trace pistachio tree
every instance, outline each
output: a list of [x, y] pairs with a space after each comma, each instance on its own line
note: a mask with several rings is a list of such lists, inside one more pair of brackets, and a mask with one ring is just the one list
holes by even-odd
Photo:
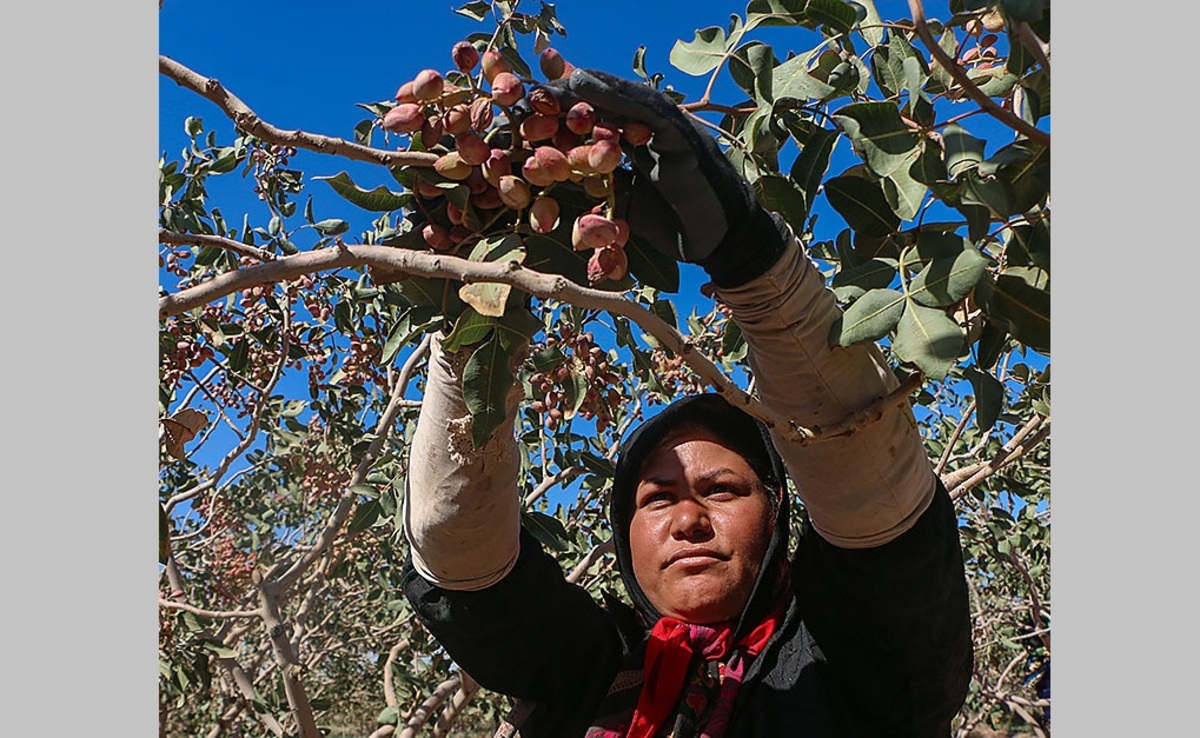
[[[722, 25], [703, 25], [669, 49], [669, 70], [646, 69], [644, 47], [621, 72], [663, 91], [718, 141], [766, 206], [782, 215], [819, 265], [846, 312], [828, 338], [832, 345], [878, 342], [902, 381], [899, 390], [834, 427], [801, 428], [757, 400], [741, 333], [709, 291], [686, 313], [680, 266], [647, 246], [624, 222], [620, 205], [630, 157], [650, 133], [560, 100], [553, 83], [571, 72], [566, 30], [549, 2], [478, 0], [456, 9], [480, 27], [373, 100], [356, 101], [363, 119], [349, 131], [300, 131], [263, 118], [232, 89], [162, 52], [159, 72], [196, 95], [196, 113], [181, 121], [190, 143], [160, 161], [160, 731], [162, 735], [490, 735], [503, 725], [517, 726], [525, 706], [480, 688], [416, 622], [398, 587], [406, 546], [398, 524], [408, 450], [423, 391], [430, 333], [442, 330], [450, 347], [470, 352], [463, 383], [477, 443], [501, 429], [503, 398], [517, 384], [525, 394], [514, 430], [525, 450], [517, 492], [525, 500], [522, 523], [592, 595], [618, 589], [605, 510], [618, 442], [628, 428], [680, 394], [717, 390], [798, 443], [818, 443], [870, 423], [879, 404], [913, 402], [930, 457], [958, 507], [975, 626], [976, 668], [968, 700], [954, 726], [960, 737], [1049, 732], [1050, 138], [1049, 0], [953, 0], [930, 18], [921, 0], [909, 0], [903, 16], [884, 20], [872, 0], [753, 0]], [[237, 213], [213, 192], [243, 187], [259, 206]], [[204, 124], [214, 114], [233, 122], [232, 136]], [[679, 91], [692, 77], [705, 86], [693, 99]]]

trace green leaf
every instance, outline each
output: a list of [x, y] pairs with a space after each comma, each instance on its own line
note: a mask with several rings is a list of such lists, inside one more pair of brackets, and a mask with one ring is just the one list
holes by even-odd
[[313, 227], [324, 236], [338, 235], [349, 231], [349, 223], [341, 219], [326, 219], [313, 224]]
[[399, 193], [393, 192], [381, 185], [369, 191], [362, 189], [355, 184], [347, 173], [343, 171], [333, 176], [315, 176], [311, 179], [325, 181], [340, 195], [353, 204], [368, 211], [383, 212], [399, 210], [408, 205], [412, 202], [412, 195], [407, 193]]
[[[397, 725], [400, 717], [399, 708], [390, 706], [383, 709], [377, 716], [377, 724], [382, 725]], [[473, 3], [476, 5], [486, 5], [488, 3]]]
[[369, 500], [358, 505], [352, 518], [346, 529], [346, 536], [351, 537], [366, 529], [378, 520], [382, 512], [382, 508], [379, 500]]
[[1016, 340], [1040, 352], [1049, 354], [1050, 348], [1050, 294], [1048, 290], [1032, 286], [1019, 276], [1008, 274], [1001, 274], [995, 279], [986, 307], [992, 313], [1009, 321], [1009, 331]]
[[899, 217], [891, 210], [881, 186], [877, 183], [855, 176], [841, 176], [828, 180], [823, 187], [831, 206], [845, 219], [852, 229], [867, 235], [881, 238], [895, 231], [900, 223]]
[[1049, 149], [1027, 140], [1022, 140], [1004, 147], [982, 164], [978, 170], [983, 174], [993, 174], [1003, 187], [1007, 195], [1008, 209], [1011, 214], [1026, 213], [1043, 204], [1049, 195], [1051, 171]]
[[469, 346], [484, 340], [490, 335], [497, 323], [494, 317], [482, 315], [471, 307], [466, 307], [456, 321], [453, 329], [443, 340], [442, 344], [445, 351], [452, 352], [458, 351], [465, 346]]
[[945, 162], [946, 170], [950, 178], [957, 178], [964, 170], [977, 166], [985, 160], [984, 153], [986, 141], [974, 137], [955, 122], [946, 126], [942, 133], [943, 142], [945, 151]]
[[845, 312], [831, 327], [830, 342], [834, 345], [847, 346], [876, 340], [883, 337], [897, 324], [905, 310], [905, 297], [900, 291], [889, 289], [873, 289], [868, 291], [847, 308]]
[[953, 320], [940, 310], [909, 302], [897, 325], [892, 344], [893, 350], [901, 360], [915, 364], [926, 376], [935, 381], [943, 379], [954, 365], [963, 348], [965, 340], [962, 330]]
[[811, 75], [808, 70], [811, 59], [821, 51], [821, 46], [796, 56], [779, 64], [773, 71], [772, 89], [776, 100], [789, 99], [801, 100], [816, 99], [824, 99], [834, 94], [834, 88]]
[[680, 284], [680, 274], [678, 262], [674, 259], [645, 244], [639, 237], [632, 235], [624, 248], [629, 263], [628, 272], [642, 284], [666, 292], [678, 292]]
[[644, 80], [648, 80], [649, 78], [645, 68], [644, 61], [646, 49], [646, 45], [640, 45], [635, 52], [632, 63], [632, 69], [638, 76]]
[[750, 0], [746, 10], [748, 27], [758, 26], [805, 25], [810, 28], [814, 27], [806, 20], [805, 9], [808, 4], [808, 0]]
[[728, 42], [723, 28], [716, 26], [695, 30], [694, 38], [690, 43], [678, 39], [669, 53], [669, 62], [675, 67], [686, 74], [697, 76], [707, 74], [716, 68], [728, 52]]
[[912, 178], [910, 174], [910, 167], [902, 166], [882, 181], [885, 197], [891, 209], [904, 221], [911, 221], [920, 211], [921, 205], [929, 188], [924, 184]]
[[855, 152], [864, 160], [873, 173], [880, 177], [886, 177], [909, 164], [916, 155], [921, 140], [917, 132], [905, 125], [894, 104], [885, 102], [860, 102], [841, 107], [832, 117], [850, 139]]
[[803, 231], [808, 212], [803, 191], [796, 187], [791, 179], [780, 175], [767, 173], [762, 175], [755, 184], [755, 189], [762, 204], [766, 209], [777, 212], [790, 224], [797, 234]]
[[564, 419], [570, 419], [574, 417], [585, 400], [588, 388], [587, 378], [570, 366], [571, 370], [567, 381], [563, 383], [564, 396], [565, 402], [563, 406]]
[[235, 343], [229, 355], [228, 362], [230, 369], [235, 372], [243, 372], [248, 362], [249, 340], [247, 337]]
[[476, 448], [482, 447], [495, 429], [503, 423], [505, 414], [505, 399], [514, 379], [507, 356], [498, 337], [494, 335], [491, 339], [479, 346], [467, 361], [463, 373], [463, 391], [465, 403], [473, 418], [473, 443]]
[[[827, 171], [831, 154], [839, 135], [837, 131], [826, 129], [805, 120], [805, 126], [788, 127], [801, 149], [799, 154], [794, 161], [789, 174], [793, 182], [805, 195], [806, 208], [811, 211], [822, 180]], [[803, 127], [804, 141], [796, 133]]]
[[916, 302], [929, 307], [942, 307], [953, 304], [964, 298], [975, 287], [989, 262], [988, 258], [976, 248], [968, 245], [956, 257], [934, 259], [912, 279], [909, 285], [909, 294]]
[[865, 12], [859, 24], [859, 29], [865, 41], [872, 47], [879, 47], [884, 38], [884, 30], [881, 18], [872, 0], [853, 0], [847, 4], [853, 6], [860, 6]]
[[826, 35], [847, 34], [858, 22], [858, 14], [855, 8], [843, 0], [809, 0], [804, 10], [805, 18], [810, 22], [824, 27]]
[[771, 47], [760, 42], [754, 41], [737, 48], [730, 57], [728, 64], [731, 77], [749, 95], [761, 105], [768, 105], [774, 101], [772, 87], [774, 69], [779, 63]]
[[857, 298], [869, 290], [889, 288], [897, 273], [897, 263], [894, 259], [876, 258], [857, 265], [840, 269], [830, 282], [830, 286], [839, 300], [845, 300], [851, 297]]
[[1004, 387], [995, 376], [976, 367], [972, 366], [964, 369], [964, 374], [970, 382], [974, 390], [976, 406], [976, 422], [980, 432], [986, 432], [994, 426], [999, 417], [1002, 408], [1004, 396]]
[[555, 517], [537, 511], [521, 510], [521, 526], [541, 543], [549, 548], [559, 551], [569, 551], [570, 538], [562, 522]]

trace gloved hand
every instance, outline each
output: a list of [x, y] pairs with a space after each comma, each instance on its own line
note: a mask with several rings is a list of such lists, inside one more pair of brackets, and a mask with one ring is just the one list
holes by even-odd
[[618, 214], [627, 220], [633, 233], [659, 251], [681, 261], [700, 264], [718, 287], [738, 286], [765, 272], [783, 253], [790, 234], [782, 218], [767, 212], [759, 203], [752, 188], [727, 159], [712, 136], [688, 119], [668, 96], [650, 87], [595, 70], [575, 69], [567, 81], [568, 92], [596, 107], [598, 117], [620, 123], [640, 120], [655, 132], [649, 144], [632, 149], [633, 175], [624, 204], [618, 201]]

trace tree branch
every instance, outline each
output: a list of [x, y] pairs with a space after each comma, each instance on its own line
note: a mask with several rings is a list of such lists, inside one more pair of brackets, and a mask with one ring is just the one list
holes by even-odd
[[[402, 405], [402, 396], [418, 362], [428, 352], [430, 336], [426, 335], [409, 357], [393, 390], [389, 405], [380, 417], [375, 429], [376, 437], [362, 457], [337, 506], [313, 547], [306, 552], [277, 579], [269, 582], [268, 586], [274, 591], [284, 591], [332, 545], [335, 536], [348, 517], [358, 495], [351, 489], [363, 481], [390, 433], [391, 428]], [[283, 567], [282, 562], [272, 570], [271, 577]]]
[[339, 138], [313, 134], [298, 130], [282, 130], [262, 120], [253, 110], [214, 79], [205, 77], [165, 55], [159, 55], [159, 72], [181, 85], [215, 103], [240, 129], [266, 142], [343, 156], [349, 159], [387, 166], [431, 166], [438, 157], [434, 154], [422, 152], [391, 151], [364, 146]]
[[507, 284], [539, 298], [552, 298], [585, 308], [601, 310], [626, 317], [657, 338], [664, 347], [681, 357], [698, 376], [734, 405], [741, 408], [778, 432], [785, 442], [801, 446], [831, 438], [849, 435], [878, 418], [885, 408], [907, 401], [907, 395], [922, 382], [919, 374], [914, 375], [897, 389], [866, 408], [826, 428], [806, 428], [771, 410], [740, 388], [673, 326], [626, 295], [581, 286], [562, 276], [538, 272], [511, 261], [478, 262], [441, 254], [383, 246], [342, 244], [306, 252], [220, 274], [204, 283], [159, 299], [159, 317], [176, 315], [243, 289], [263, 283], [293, 279], [307, 273], [344, 267], [369, 265], [390, 270], [473, 283], [483, 282]]
[[1037, 445], [1050, 434], [1050, 426], [1043, 427], [1025, 443], [1024, 439], [1049, 418], [1042, 416], [1035, 416], [1007, 443], [995, 457], [966, 480], [950, 490], [951, 499], [956, 502], [969, 490], [997, 472], [1005, 466], [1026, 453]]
[[186, 245], [211, 246], [225, 250], [232, 251], [240, 255], [256, 259], [260, 261], [271, 261], [278, 257], [274, 253], [233, 240], [212, 235], [183, 233], [160, 229], [159, 234], [160, 243], [175, 245]]
[[1047, 148], [1051, 146], [1049, 134], [1037, 128], [1012, 112], [1000, 106], [978, 88], [956, 61], [948, 56], [933, 37], [926, 23], [922, 0], [907, 0], [913, 18], [915, 30], [934, 58], [954, 79], [971, 98], [992, 116], [1006, 125]]
[[203, 609], [189, 604], [160, 598], [159, 605], [164, 608], [182, 610], [203, 617], [211, 619], [261, 618], [262, 614], [260, 610], [240, 611], [215, 611]]
[[418, 706], [399, 733], [397, 738], [414, 738], [421, 727], [425, 725], [432, 716], [434, 712], [461, 684], [462, 678], [460, 674], [456, 674], [438, 685], [431, 694], [422, 704]]

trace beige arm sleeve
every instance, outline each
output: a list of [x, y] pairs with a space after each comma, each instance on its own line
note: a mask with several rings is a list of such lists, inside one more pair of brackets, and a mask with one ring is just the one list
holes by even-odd
[[[766, 405], [803, 426], [828, 425], [864, 408], [899, 385], [877, 346], [829, 347], [829, 330], [841, 312], [820, 271], [794, 239], [790, 248], [769, 271], [745, 285], [717, 291], [720, 299], [731, 307], [734, 318], [746, 336], [757, 392]], [[888, 409], [881, 419], [847, 437], [799, 446], [774, 439], [815, 528], [829, 542], [845, 548], [863, 548], [885, 544], [911, 527], [931, 501], [937, 483], [908, 404]]]
[[442, 588], [457, 590], [481, 590], [500, 580], [515, 564], [519, 549], [520, 499], [516, 485], [520, 462], [512, 428], [522, 391], [518, 382], [508, 396], [506, 419], [481, 449], [472, 448], [471, 417], [462, 395], [461, 375], [471, 351], [443, 352], [440, 333], [431, 341], [428, 379], [412, 443], [404, 509], [404, 526], [417, 573]]

